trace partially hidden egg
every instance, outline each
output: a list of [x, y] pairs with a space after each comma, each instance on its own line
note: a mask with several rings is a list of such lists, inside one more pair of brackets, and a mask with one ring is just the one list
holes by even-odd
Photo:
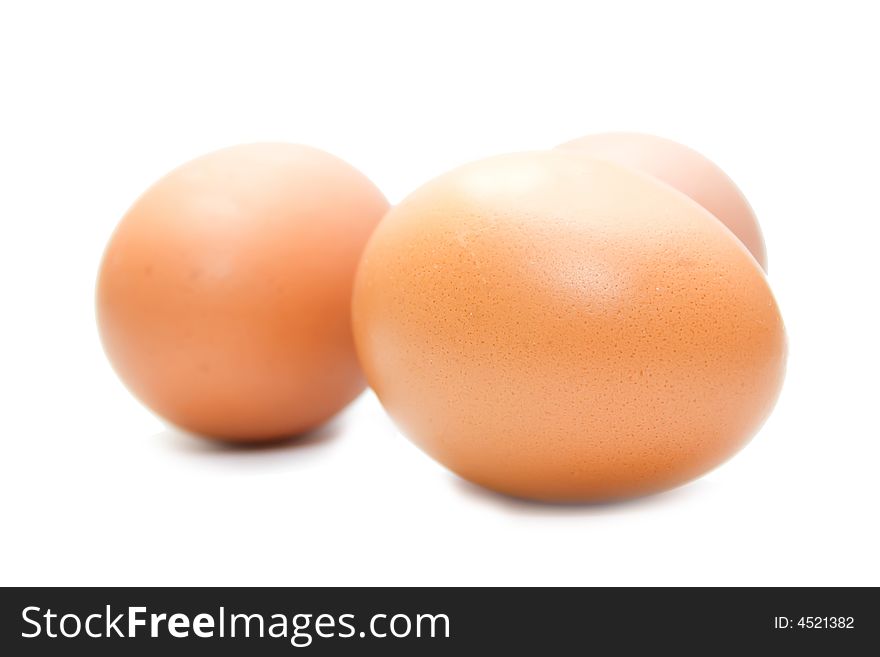
[[635, 133], [604, 133], [586, 136], [563, 144], [558, 147], [590, 157], [608, 160], [653, 176], [677, 189], [705, 208], [730, 229], [742, 242], [764, 269], [767, 270], [767, 256], [761, 228], [750, 205], [736, 184], [715, 164], [703, 155], [688, 147], [674, 141], [652, 135]]
[[665, 183], [611, 163], [556, 150], [498, 156], [460, 167], [422, 186], [386, 215], [365, 249], [354, 288], [353, 321], [356, 344], [369, 383], [403, 433], [430, 455], [466, 480], [509, 495], [552, 501], [598, 501], [640, 495], [673, 487], [705, 473], [738, 451], [757, 431], [773, 407], [783, 379], [787, 345], [782, 319], [761, 267], [724, 226], [707, 211]]
[[350, 299], [356, 266], [367, 239], [389, 205], [378, 189], [359, 171], [328, 153], [302, 145], [268, 143], [237, 146], [214, 152], [182, 165], [151, 186], [123, 217], [106, 248], [97, 283], [97, 320], [103, 345], [113, 367], [135, 396], [166, 421], [197, 434], [228, 440], [249, 441], [279, 438], [301, 433], [326, 421], [360, 393], [365, 385], [356, 357], [350, 325]]

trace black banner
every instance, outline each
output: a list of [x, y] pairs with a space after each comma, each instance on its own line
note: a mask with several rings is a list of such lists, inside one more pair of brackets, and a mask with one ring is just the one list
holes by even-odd
[[199, 655], [367, 654], [411, 655], [470, 654], [477, 650], [523, 654], [629, 654], [637, 652], [710, 655], [737, 649], [762, 654], [865, 654], [878, 648], [880, 609], [876, 589], [800, 588], [783, 589], [635, 588], [510, 588], [506, 589], [416, 588], [212, 588], [190, 589], [144, 588], [2, 589], [0, 655], [124, 654]]

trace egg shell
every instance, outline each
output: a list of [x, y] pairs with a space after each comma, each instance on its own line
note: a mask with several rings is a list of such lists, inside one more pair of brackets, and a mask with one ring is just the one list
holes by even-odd
[[424, 185], [387, 214], [366, 247], [355, 284], [353, 322], [357, 347], [368, 381], [402, 432], [427, 453], [465, 479], [511, 496], [554, 501], [597, 501], [641, 495], [680, 485], [723, 462], [747, 442], [770, 413], [782, 384], [787, 343], [782, 319], [762, 270], [741, 243], [707, 211], [677, 191], [651, 177], [610, 163], [555, 150], [498, 156], [463, 166]]
[[604, 159], [644, 172], [670, 185], [691, 198], [705, 208], [729, 228], [746, 246], [765, 271], [767, 270], [767, 254], [761, 229], [754, 212], [743, 194], [730, 177], [709, 159], [688, 147], [667, 139], [651, 135], [635, 133], [604, 133], [584, 137], [562, 144], [561, 148], [590, 157]]
[[354, 274], [364, 244], [388, 206], [380, 191], [356, 169], [330, 154], [306, 146], [268, 143], [237, 146], [202, 156], [172, 171], [144, 193], [122, 219], [106, 248], [97, 283], [97, 319], [103, 345], [114, 368], [136, 397], [172, 424], [209, 437], [244, 441], [280, 438], [307, 431], [329, 419], [362, 391], [365, 385], [353, 346], [349, 310]]

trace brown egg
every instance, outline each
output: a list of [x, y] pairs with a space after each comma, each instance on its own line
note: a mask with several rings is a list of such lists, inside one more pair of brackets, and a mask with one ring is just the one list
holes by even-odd
[[629, 133], [608, 133], [588, 136], [563, 144], [559, 147], [594, 158], [605, 159], [649, 174], [677, 189], [704, 207], [726, 225], [743, 243], [766, 271], [767, 267], [767, 257], [762, 233], [754, 213], [743, 194], [735, 184], [719, 167], [699, 153], [679, 143], [652, 135]]
[[149, 188], [121, 220], [106, 249], [97, 284], [97, 320], [105, 350], [114, 368], [136, 397], [164, 419], [185, 429], [216, 438], [244, 441], [285, 437], [311, 429], [332, 416], [363, 391], [364, 383], [353, 346], [349, 312], [354, 273], [364, 244], [389, 205], [377, 188], [358, 171], [332, 155], [306, 146], [283, 144], [256, 144], [233, 147], [200, 157], [173, 171]]
[[467, 480], [510, 495], [547, 500], [586, 501], [626, 497], [662, 490], [695, 478], [730, 457], [756, 432], [773, 407], [783, 379], [786, 343], [782, 320], [761, 268], [737, 240], [705, 210], [665, 184], [622, 167], [556, 150], [499, 156], [464, 166], [427, 183], [386, 215], [365, 250], [355, 284], [353, 318], [356, 343], [368, 381], [401, 430], [431, 456]]

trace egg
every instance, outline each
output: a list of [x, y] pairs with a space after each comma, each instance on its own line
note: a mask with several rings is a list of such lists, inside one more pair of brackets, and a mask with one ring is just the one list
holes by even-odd
[[767, 270], [767, 256], [761, 228], [751, 207], [743, 194], [731, 179], [715, 164], [699, 153], [679, 143], [652, 135], [632, 133], [607, 133], [587, 136], [563, 144], [559, 147], [594, 158], [605, 159], [653, 176], [677, 189], [705, 208], [730, 229], [744, 244], [763, 268]]
[[356, 280], [353, 301], [353, 325], [358, 352], [369, 383], [400, 430], [429, 455], [465, 479], [506, 495], [549, 501], [598, 501], [624, 498], [663, 490], [690, 481], [726, 460], [750, 439], [771, 411], [783, 381], [787, 342], [779, 311], [761, 267], [731, 233], [706, 210], [664, 183], [613, 163], [553, 150], [497, 156], [458, 168], [422, 186], [385, 216], [365, 249]]
[[235, 146], [200, 157], [179, 167], [150, 187], [121, 219], [106, 248], [97, 281], [97, 322], [104, 349], [118, 375], [138, 399], [171, 424], [208, 437], [239, 441], [276, 439], [308, 431], [329, 419], [364, 390], [365, 382], [356, 357], [350, 324], [350, 299], [356, 267], [365, 242], [389, 205], [381, 193], [362, 173], [328, 153], [302, 145], [266, 143]]

